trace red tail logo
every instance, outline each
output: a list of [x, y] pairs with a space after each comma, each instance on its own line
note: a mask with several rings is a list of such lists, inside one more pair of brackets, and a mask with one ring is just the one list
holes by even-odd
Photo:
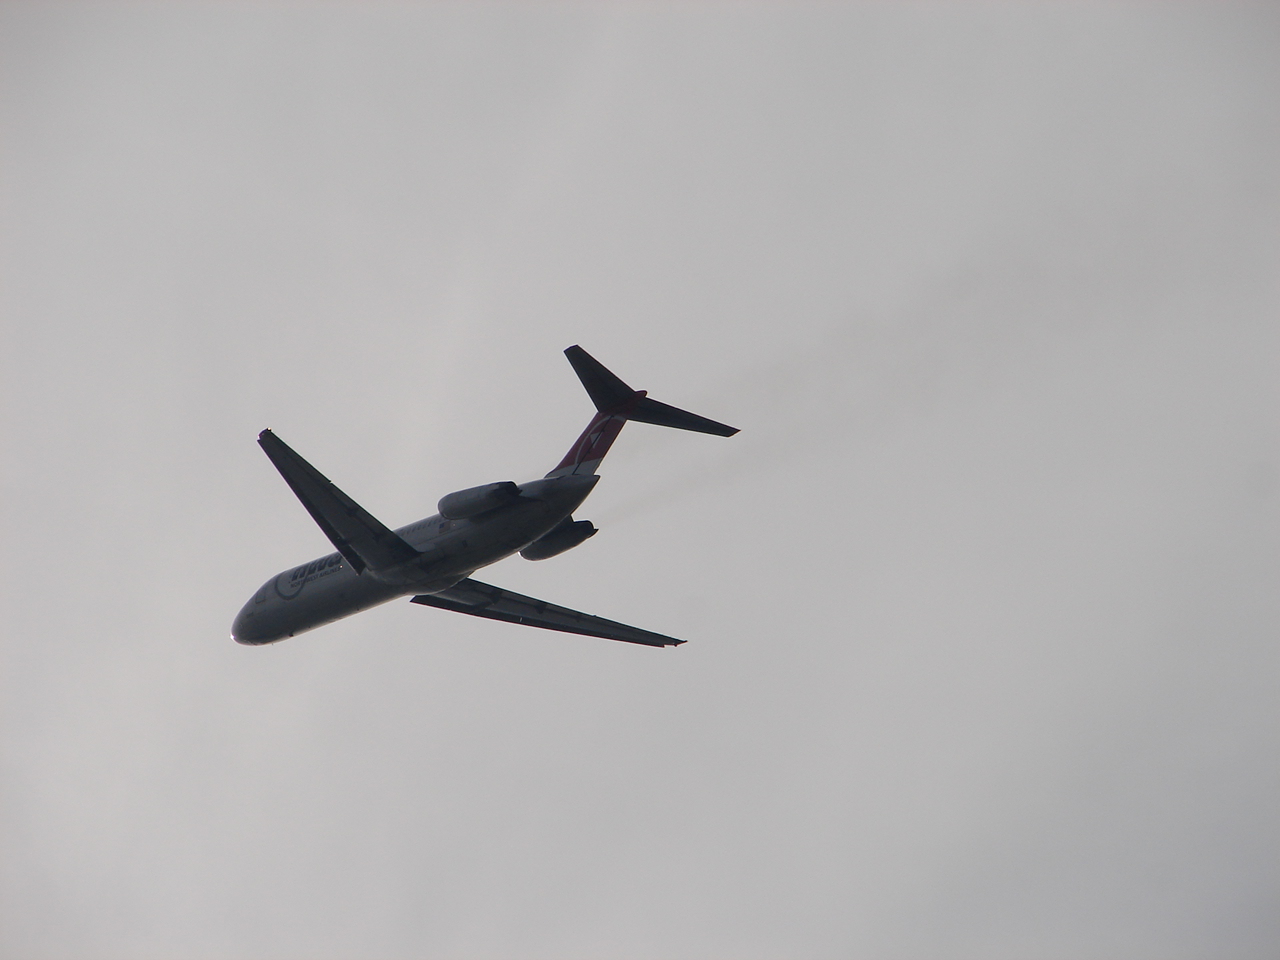
[[628, 415], [646, 395], [646, 391], [638, 391], [624, 403], [596, 414], [559, 464], [548, 476], [593, 474], [615, 440], [628, 419]]

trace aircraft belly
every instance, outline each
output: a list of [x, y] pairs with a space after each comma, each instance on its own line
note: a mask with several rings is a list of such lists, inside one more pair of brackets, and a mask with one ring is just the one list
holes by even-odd
[[293, 571], [285, 571], [266, 584], [242, 610], [233, 627], [233, 636], [240, 642], [254, 644], [269, 643], [304, 632], [403, 595], [406, 589], [378, 581], [366, 574], [358, 577], [346, 564], [325, 572], [321, 579], [289, 584]]
[[343, 618], [386, 602], [404, 594], [404, 589], [381, 584], [368, 584], [355, 584], [348, 590], [329, 590], [318, 592], [303, 602], [298, 609], [294, 610], [290, 619], [290, 636]]
[[556, 526], [564, 517], [565, 511], [549, 504], [536, 503], [525, 506], [520, 511], [483, 522], [474, 522], [440, 545], [446, 557], [441, 567], [465, 577], [480, 567], [489, 565], [514, 554]]

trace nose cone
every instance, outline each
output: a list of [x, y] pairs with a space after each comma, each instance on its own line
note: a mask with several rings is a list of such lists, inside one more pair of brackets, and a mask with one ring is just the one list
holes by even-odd
[[241, 610], [233, 622], [231, 636], [237, 643], [249, 645], [261, 645], [279, 639], [265, 622], [265, 618], [255, 609], [258, 605], [252, 598]]

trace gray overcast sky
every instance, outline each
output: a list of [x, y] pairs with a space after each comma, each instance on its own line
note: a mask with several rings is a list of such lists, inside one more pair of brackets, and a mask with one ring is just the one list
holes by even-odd
[[[4, 624], [0, 670], [0, 956], [17, 960], [408, 958], [1271, 958], [1280, 939], [1280, 429], [1280, 18], [1274, 5], [90, 4], [0, 5], [0, 313], [3, 317]], [[430, 514], [444, 492], [487, 481], [538, 477], [559, 459], [592, 411], [560, 350], [579, 342], [639, 389], [743, 429], [731, 440], [628, 426], [583, 511], [602, 534], [546, 564], [505, 560], [482, 579], [691, 640], [667, 652], [521, 629], [396, 603], [267, 649], [229, 641], [231, 617], [264, 578], [330, 549], [253, 441], [267, 425], [393, 526]]]

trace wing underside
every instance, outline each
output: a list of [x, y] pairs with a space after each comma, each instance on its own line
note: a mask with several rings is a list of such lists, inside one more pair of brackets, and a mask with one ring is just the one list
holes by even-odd
[[674, 638], [552, 604], [470, 579], [466, 579], [441, 593], [413, 596], [412, 602], [475, 616], [569, 633], [661, 647], [686, 642]]
[[417, 557], [419, 552], [371, 515], [268, 429], [259, 434], [259, 444], [306, 509], [342, 555], [358, 574], [368, 567], [376, 571], [395, 567]]

